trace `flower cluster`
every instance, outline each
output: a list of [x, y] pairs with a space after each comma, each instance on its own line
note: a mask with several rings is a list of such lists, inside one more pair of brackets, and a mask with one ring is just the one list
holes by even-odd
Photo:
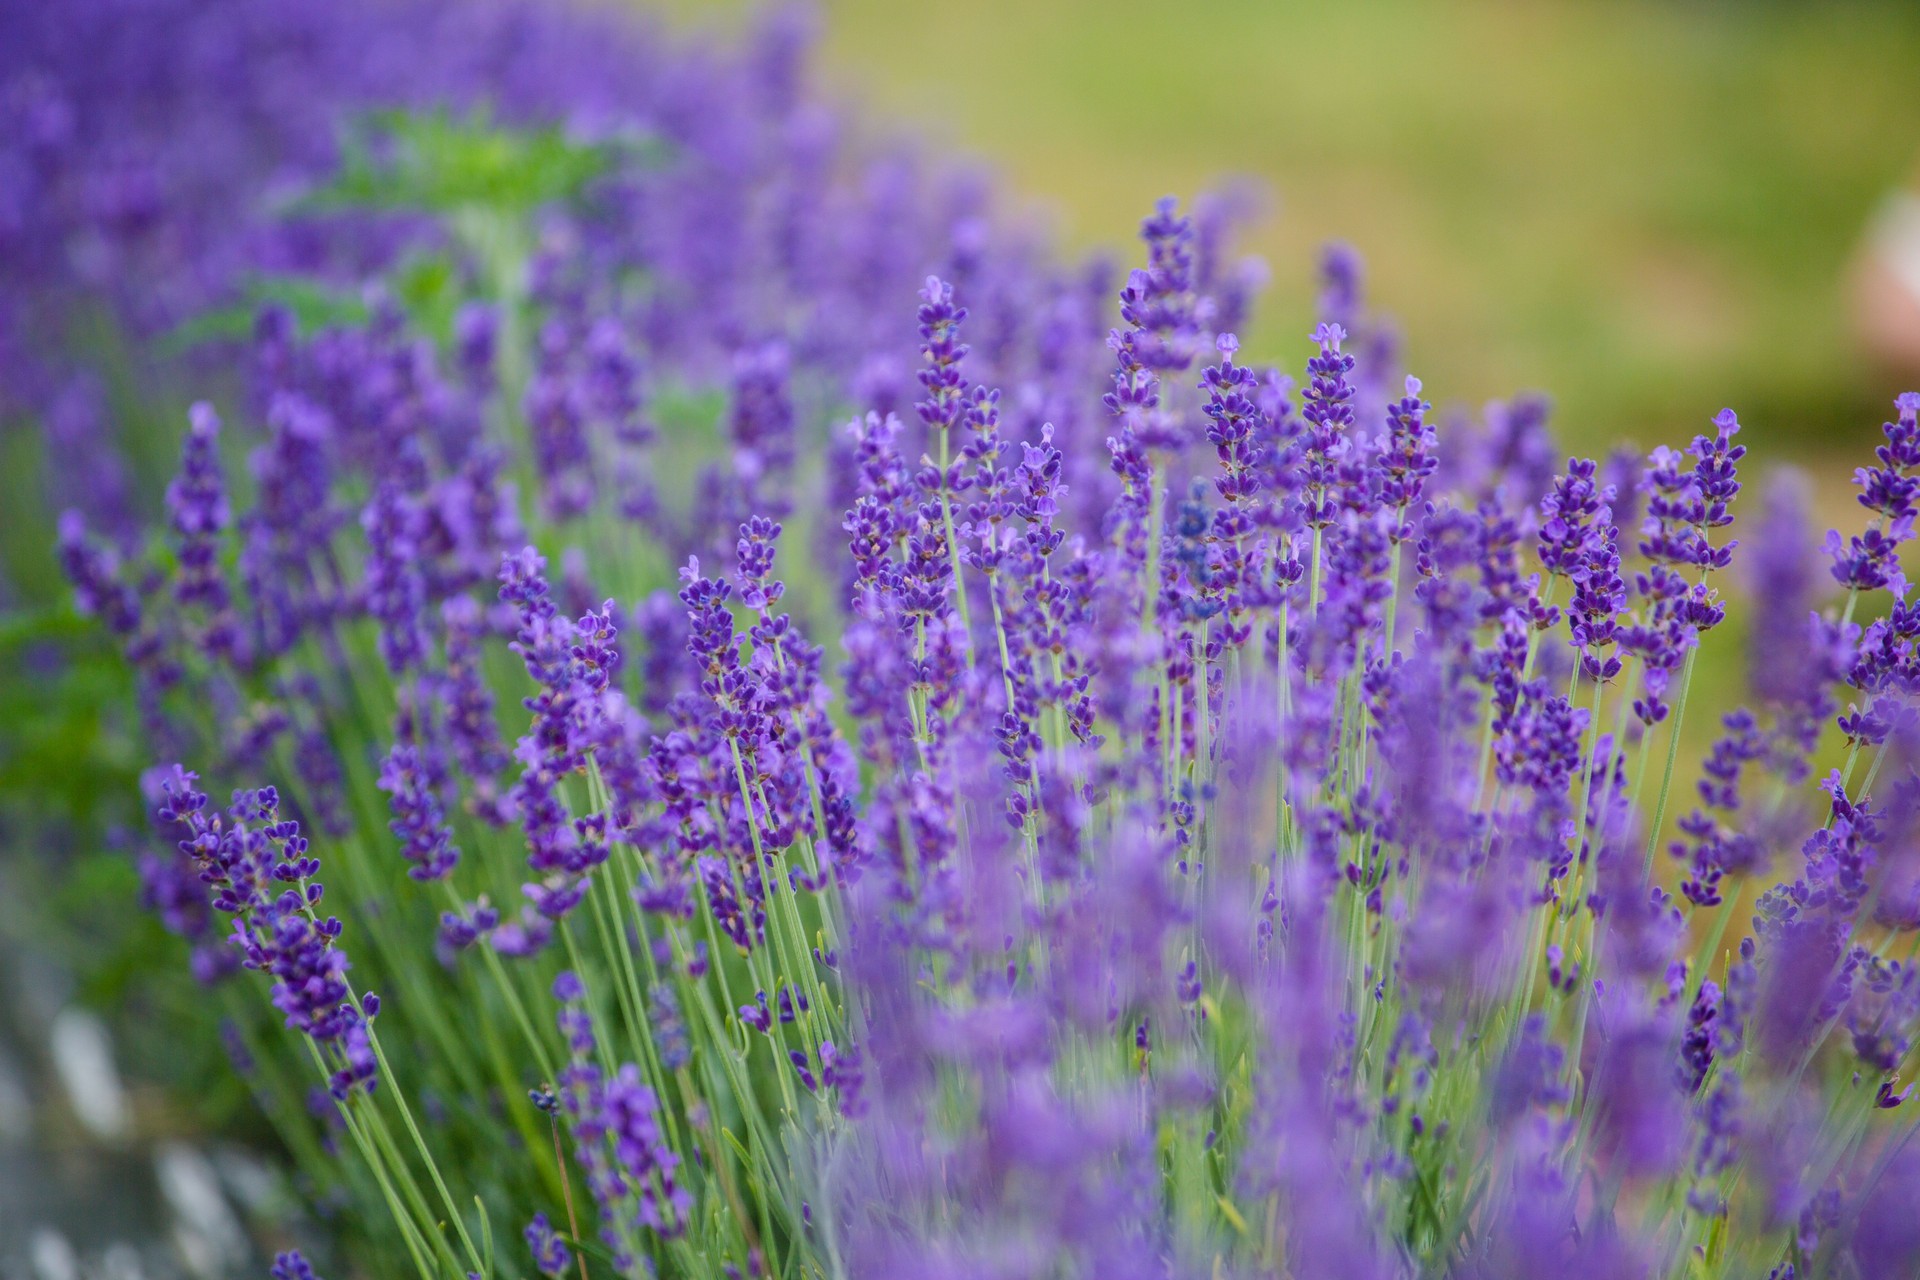
[[375, 1087], [377, 1070], [367, 1027], [381, 1005], [371, 992], [356, 996], [345, 980], [348, 958], [335, 944], [344, 927], [336, 917], [321, 918], [314, 912], [325, 891], [313, 878], [320, 869], [295, 821], [280, 818], [275, 789], [236, 792], [226, 812], [209, 812], [208, 797], [197, 789], [197, 776], [175, 767], [159, 776], [156, 821], [180, 833], [178, 848], [190, 859], [207, 891], [206, 902], [232, 920], [231, 944], [248, 968], [271, 976], [271, 1000], [289, 1028], [309, 1037], [332, 1070], [328, 1085], [337, 1099]]

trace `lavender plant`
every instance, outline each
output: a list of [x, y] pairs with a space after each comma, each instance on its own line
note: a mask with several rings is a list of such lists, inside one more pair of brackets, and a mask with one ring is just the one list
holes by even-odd
[[[1235, 199], [1156, 207], [1126, 281], [1052, 262], [962, 185], [932, 194], [908, 163], [882, 157], [852, 180], [780, 37], [692, 96], [723, 115], [659, 118], [679, 147], [606, 149], [533, 202], [471, 186], [446, 210], [412, 178], [498, 134], [496, 154], [543, 144], [502, 126], [403, 123], [388, 174], [328, 188], [413, 193], [409, 231], [445, 252], [452, 308], [424, 307], [387, 274], [357, 321], [307, 326], [270, 304], [233, 360], [246, 382], [226, 418], [196, 407], [162, 527], [129, 545], [70, 516], [59, 541], [77, 604], [123, 642], [153, 767], [145, 890], [230, 1018], [237, 1060], [321, 1200], [343, 1205], [370, 1273], [439, 1276], [1910, 1276], [1920, 1264], [1907, 1085], [1920, 1005], [1916, 605], [1898, 563], [1920, 491], [1920, 395], [1902, 396], [1858, 488], [1868, 519], [1819, 543], [1791, 475], [1746, 498], [1732, 411], [1681, 451], [1556, 466], [1542, 403], [1521, 399], [1439, 427], [1342, 249], [1328, 254], [1321, 321], [1301, 380], [1240, 357], [1253, 272], [1228, 258]], [[1702, 664], [1727, 661], [1730, 598], [1747, 617], [1750, 702], [1727, 710], [1697, 771], [1683, 741]]]

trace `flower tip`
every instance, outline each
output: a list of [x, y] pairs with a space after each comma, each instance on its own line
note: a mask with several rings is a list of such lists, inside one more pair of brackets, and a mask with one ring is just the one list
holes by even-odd
[[189, 407], [189, 420], [191, 432], [197, 436], [210, 437], [217, 435], [221, 425], [219, 416], [208, 401], [196, 401]]
[[1227, 332], [1217, 335], [1215, 342], [1216, 348], [1224, 358], [1230, 361], [1239, 348], [1240, 344], [1239, 340], [1235, 334]]

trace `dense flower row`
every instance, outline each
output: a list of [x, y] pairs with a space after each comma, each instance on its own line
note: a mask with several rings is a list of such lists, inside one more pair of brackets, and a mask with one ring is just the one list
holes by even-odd
[[[196, 407], [161, 531], [145, 539], [70, 515], [59, 541], [78, 604], [119, 637], [136, 677], [158, 816], [143, 881], [208, 983], [261, 969], [293, 1038], [255, 1084], [318, 1186], [345, 1188], [380, 1272], [517, 1274], [491, 1224], [513, 1221], [542, 1274], [1158, 1276], [1910, 1275], [1920, 1262], [1908, 1073], [1919, 1010], [1919, 610], [1897, 563], [1920, 495], [1920, 396], [1903, 396], [1859, 485], [1866, 527], [1817, 542], [1792, 477], [1771, 481], [1749, 519], [1733, 412], [1683, 449], [1556, 464], [1537, 400], [1437, 418], [1365, 300], [1354, 255], [1335, 249], [1303, 378], [1243, 360], [1237, 339], [1255, 274], [1225, 256], [1239, 197], [1153, 210], [1140, 270], [1064, 269], [987, 214], [977, 186], [929, 190], [910, 163], [846, 152], [766, 45], [709, 83], [644, 62], [631, 120], [674, 138], [670, 157], [616, 157], [581, 194], [499, 219], [518, 257], [460, 240], [462, 303], [444, 328], [377, 290], [365, 322], [311, 326], [269, 306], [244, 349], [231, 429]], [[1752, 698], [1726, 713], [1689, 793], [1681, 734], [1741, 565]], [[174, 758], [243, 788], [220, 816]], [[319, 1069], [312, 1113], [283, 1096], [291, 1068]], [[347, 986], [347, 954], [388, 999]]]

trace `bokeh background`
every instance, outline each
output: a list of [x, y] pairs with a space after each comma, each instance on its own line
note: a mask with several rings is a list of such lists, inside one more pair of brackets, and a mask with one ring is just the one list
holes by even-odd
[[[1529, 388], [1552, 394], [1563, 441], [1584, 448], [1691, 437], [1723, 404], [1738, 407], [1756, 453], [1817, 463], [1827, 445], [1859, 444], [1874, 433], [1900, 377], [1865, 354], [1850, 311], [1850, 267], [1870, 219], [1887, 194], [1920, 170], [1920, 4], [1746, 0], [1377, 0], [1353, 5], [1264, 0], [975, 0], [946, 6], [836, 0], [821, 9], [819, 74], [834, 93], [862, 102], [875, 130], [907, 129], [975, 155], [1005, 178], [1009, 195], [1042, 211], [1066, 245], [1125, 251], [1152, 199], [1243, 174], [1263, 188], [1269, 205], [1246, 245], [1266, 258], [1273, 276], [1249, 345], [1261, 356], [1305, 359], [1318, 246], [1344, 238], [1366, 257], [1374, 303], [1401, 322], [1410, 366], [1439, 400], [1476, 404]], [[681, 23], [729, 26], [752, 10], [738, 0], [679, 0], [667, 9]]]

